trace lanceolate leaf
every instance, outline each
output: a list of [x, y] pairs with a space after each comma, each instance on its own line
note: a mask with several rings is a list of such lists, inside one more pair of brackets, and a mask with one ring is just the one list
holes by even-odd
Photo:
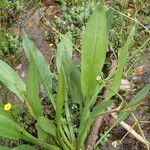
[[[127, 58], [128, 50], [130, 46], [130, 43], [132, 39], [135, 32], [135, 27], [132, 27], [132, 28], [129, 35], [127, 40], [124, 45], [120, 51], [120, 53], [118, 61], [118, 67], [112, 82], [111, 87], [109, 84], [107, 89], [109, 91], [103, 102], [97, 105], [93, 110], [91, 114], [92, 117], [96, 116], [101, 112], [111, 103], [110, 98], [115, 95], [116, 95], [116, 94], [119, 90], [122, 77], [123, 71]], [[102, 107], [102, 104], [106, 105], [104, 106], [106, 107]]]
[[45, 117], [39, 117], [38, 121], [38, 125], [40, 126], [43, 131], [54, 137], [56, 137], [56, 127], [53, 121], [50, 120]]
[[30, 63], [28, 75], [27, 84], [27, 88], [26, 97], [27, 95], [26, 101], [27, 99], [27, 103], [29, 106], [29, 111], [31, 108], [31, 111], [33, 115], [37, 120], [38, 118], [38, 117], [43, 115], [42, 110], [41, 103], [40, 105], [39, 90], [39, 83], [38, 72], [36, 67], [35, 62], [34, 62], [32, 57], [30, 57]]
[[62, 38], [60, 44], [59, 42], [57, 46], [56, 61], [57, 70], [59, 73], [60, 68], [62, 64], [62, 55], [65, 53], [67, 53], [71, 59], [72, 55], [72, 48], [73, 50], [72, 44], [73, 46], [72, 42], [72, 38], [70, 32], [66, 33]]
[[129, 47], [135, 33], [135, 26], [133, 26], [130, 31], [130, 33], [123, 47], [121, 48], [118, 60], [118, 66], [117, 70], [113, 79], [112, 85], [109, 87], [112, 89], [108, 89], [109, 91], [109, 92], [106, 98], [105, 97], [105, 101], [109, 100], [110, 98], [116, 94], [119, 90], [122, 77], [123, 73], [123, 70], [127, 59]]
[[19, 139], [23, 137], [22, 131], [24, 130], [16, 123], [11, 119], [2, 114], [0, 114], [0, 136], [3, 137], [11, 139]]
[[22, 80], [12, 68], [7, 64], [1, 60], [0, 61], [0, 81], [9, 89], [16, 94], [19, 98], [19, 99], [23, 101], [24, 99], [24, 95], [23, 97], [25, 90], [26, 92], [26, 86], [24, 82]]
[[23, 44], [25, 53], [28, 58], [29, 59], [30, 59], [30, 55], [31, 55], [37, 68], [38, 72], [38, 73], [43, 84], [48, 95], [48, 96], [52, 103], [55, 109], [55, 104], [54, 100], [52, 96], [52, 86], [51, 73], [46, 62], [44, 57], [39, 50], [38, 50], [33, 42], [34, 41], [31, 41], [26, 33], [24, 31], [23, 36]]
[[108, 35], [107, 28], [107, 23], [106, 14], [103, 5], [99, 5], [90, 18], [87, 24], [84, 35], [83, 36], [82, 46], [81, 53], [81, 84], [82, 90], [86, 100], [88, 99], [88, 101], [90, 97], [93, 93], [95, 89], [97, 84], [96, 77], [101, 74], [101, 70], [103, 66], [105, 59], [107, 47], [108, 40], [107, 33]]
[[64, 35], [61, 41], [57, 46], [56, 61], [57, 69], [59, 73], [60, 67], [62, 64], [64, 69], [66, 80], [67, 78], [67, 83], [70, 94], [71, 92], [72, 100], [76, 102], [81, 103], [82, 97], [82, 93], [80, 79], [80, 73], [78, 69], [74, 63], [73, 64], [72, 55], [72, 38], [70, 33], [68, 33]]
[[56, 120], [57, 124], [59, 124], [61, 117], [63, 109], [64, 102], [66, 94], [65, 81], [63, 68], [61, 67], [60, 71], [59, 72], [58, 88], [57, 92], [56, 105]]
[[36, 126], [38, 137], [38, 139], [42, 141], [47, 141], [45, 140], [49, 139], [49, 134], [47, 133], [43, 130], [42, 129], [37, 122]]
[[81, 107], [83, 98], [81, 87], [80, 77], [80, 73], [77, 67], [72, 60], [72, 59], [65, 51], [64, 54], [62, 56], [62, 62], [65, 74], [66, 80], [67, 78], [67, 83], [69, 91], [71, 95], [73, 101], [79, 103]]
[[23, 129], [25, 128], [23, 128], [18, 124], [11, 119], [5, 115], [0, 113], [0, 137], [4, 137], [6, 138], [18, 140], [19, 139], [23, 139], [34, 144], [39, 145], [39, 146], [49, 150], [59, 150], [59, 147], [55, 146], [45, 143], [38, 139], [34, 137], [30, 134]]
[[78, 138], [77, 143], [78, 141], [78, 149], [83, 148], [84, 142], [89, 129], [91, 124], [91, 120], [89, 123], [88, 119], [90, 107], [92, 102], [90, 100], [96, 90], [98, 83], [97, 85], [96, 76], [101, 75], [101, 71], [105, 60], [107, 47], [108, 39], [107, 34], [108, 36], [107, 24], [107, 20], [105, 11], [103, 5], [99, 5], [95, 11], [94, 11], [87, 24], [83, 38], [81, 53], [81, 85], [83, 93], [84, 96], [86, 101], [85, 106], [87, 108], [83, 108], [88, 111], [86, 111], [82, 112], [82, 119], [80, 125]]

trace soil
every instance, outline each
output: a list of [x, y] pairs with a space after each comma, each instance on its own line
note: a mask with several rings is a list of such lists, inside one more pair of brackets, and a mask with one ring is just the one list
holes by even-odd
[[[54, 37], [54, 33], [53, 32], [48, 25], [47, 27], [46, 25], [43, 21], [43, 17], [48, 20], [49, 20], [54, 16], [58, 15], [61, 9], [54, 3], [51, 2], [53, 1], [44, 1], [44, 4], [40, 6], [34, 6], [25, 10], [23, 15], [21, 16], [20, 17], [17, 22], [19, 28], [20, 36], [23, 29], [25, 31], [35, 43], [35, 44], [44, 56], [48, 62], [50, 62], [52, 58], [52, 51], [49, 45], [49, 44], [54, 42], [53, 38], [51, 37]], [[24, 78], [26, 77], [27, 67], [28, 66], [27, 63], [28, 63], [25, 57], [23, 57], [21, 61], [20, 67], [15, 69], [18, 69], [19, 74]], [[49, 36], [52, 36], [48, 39], [47, 40], [46, 34], [46, 32], [49, 32]], [[47, 5], [44, 5], [45, 4]]]

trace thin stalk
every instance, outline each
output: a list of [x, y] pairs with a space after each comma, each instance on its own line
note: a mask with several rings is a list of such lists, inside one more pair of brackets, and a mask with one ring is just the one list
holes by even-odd
[[115, 58], [116, 61], [118, 59], [116, 54], [115, 53], [114, 48], [112, 46], [111, 42], [109, 40], [110, 50], [112, 50], [113, 54]]
[[146, 124], [150, 123], [150, 121], [138, 121], [141, 123], [145, 123]]
[[60, 144], [62, 149], [69, 150], [68, 146], [65, 144], [61, 137], [61, 135], [59, 131], [60, 130], [57, 130], [57, 134], [58, 140]]
[[95, 93], [92, 97], [90, 101], [86, 104], [83, 110], [81, 117], [80, 127], [78, 133], [79, 133], [78, 137], [77, 142], [78, 149], [82, 148], [84, 143], [85, 137], [86, 139], [86, 135], [88, 132], [88, 130], [92, 124], [94, 122], [95, 118], [91, 118], [88, 114], [90, 114], [90, 108], [91, 106], [95, 101], [98, 95], [101, 90], [105, 85], [108, 80], [104, 80], [106, 81], [104, 82], [103, 83], [100, 87], [98, 87]]
[[[119, 142], [120, 145], [125, 138], [130, 132], [128, 131], [122, 138]], [[132, 128], [131, 126], [132, 130], [137, 123], [136, 121], [132, 126]]]
[[66, 136], [64, 132], [63, 131], [62, 127], [60, 126], [59, 125], [60, 133], [64, 141], [68, 147], [72, 150], [74, 150], [74, 148], [69, 141]]
[[79, 138], [78, 136], [77, 145], [77, 150], [81, 150], [83, 148], [84, 150], [83, 146], [84, 148], [84, 144], [85, 138], [88, 136], [86, 136], [88, 133], [88, 129], [90, 129], [90, 127], [94, 121], [96, 119], [91, 118], [93, 119], [88, 119], [90, 118], [86, 119], [86, 123], [85, 121], [83, 125], [85, 126], [82, 127], [83, 131], [82, 129]]
[[68, 126], [70, 133], [71, 142], [74, 143], [75, 143], [75, 135], [73, 130], [73, 126], [72, 122], [70, 118], [70, 112], [68, 104], [68, 102], [65, 102], [65, 105], [66, 117], [68, 124]]
[[144, 134], [138, 122], [138, 120], [132, 112], [132, 115], [134, 118], [137, 124], [142, 136], [144, 140], [148, 150], [150, 150], [149, 144], [150, 144], [146, 139]]
[[[146, 45], [150, 40], [150, 36], [138, 49], [128, 60], [129, 63], [129, 59], [130, 60], [134, 57], [135, 57], [136, 54], [140, 52], [141, 52], [141, 51]], [[133, 67], [140, 58], [137, 58], [131, 65], [126, 72], [126, 76], [128, 73]]]
[[61, 37], [65, 39], [68, 43], [72, 45], [78, 52], [81, 52], [80, 49], [71, 42], [69, 41], [65, 38], [64, 37], [64, 35], [59, 32], [55, 27], [51, 25], [47, 19], [45, 17], [43, 13], [42, 15], [43, 19], [44, 19], [49, 27], [56, 33]]

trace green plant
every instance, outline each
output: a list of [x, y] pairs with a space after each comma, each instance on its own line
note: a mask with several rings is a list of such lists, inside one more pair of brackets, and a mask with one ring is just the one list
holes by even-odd
[[1, 9], [5, 8], [8, 4], [8, 1], [6, 0], [1, 0], [0, 3], [0, 9]]
[[[80, 46], [81, 34], [84, 30], [85, 29], [85, 25], [90, 15], [93, 11], [95, 7], [95, 4], [93, 3], [87, 3], [86, 7], [83, 5], [79, 6], [73, 5], [68, 6], [64, 5], [62, 7], [63, 11], [60, 17], [55, 18], [54, 20], [49, 22], [51, 27], [63, 34], [67, 32], [71, 32], [72, 36], [72, 41], [74, 44], [74, 46], [79, 48]], [[55, 40], [56, 38], [56, 43], [58, 43], [59, 39], [60, 39], [59, 34], [56, 34]]]
[[91, 3], [95, 2], [95, 3], [99, 1], [97, 0], [58, 0], [61, 2], [67, 4], [65, 3], [70, 4], [75, 4], [80, 5], [86, 3]]
[[0, 47], [0, 58], [4, 60], [4, 59], [7, 60], [9, 60], [7, 61], [12, 63], [10, 64], [15, 64], [21, 56], [22, 52], [22, 47], [20, 38], [14, 34], [10, 33], [3, 33], [3, 31], [0, 35], [1, 40]]
[[[53, 90], [52, 81], [53, 75], [48, 68], [48, 65], [43, 56], [25, 32], [23, 35], [23, 44], [25, 53], [29, 61], [29, 70], [26, 85], [12, 68], [4, 62], [0, 60], [0, 81], [9, 89], [13, 92], [27, 105], [29, 112], [32, 116], [37, 121], [36, 126], [38, 136], [37, 138], [30, 134], [18, 123], [16, 123], [10, 111], [5, 111], [3, 106], [1, 103], [0, 112], [0, 136], [12, 139], [23, 139], [25, 140], [48, 150], [57, 150], [61, 149], [68, 150], [77, 150], [84, 149], [84, 143], [91, 126], [97, 116], [104, 113], [107, 106], [111, 104], [111, 98], [118, 93], [123, 72], [124, 67], [127, 59], [128, 50], [130, 46], [131, 39], [133, 38], [135, 31], [135, 27], [131, 27], [130, 33], [124, 45], [120, 50], [118, 58], [118, 65], [116, 70], [111, 75], [104, 79], [102, 75], [102, 70], [105, 60], [108, 41], [108, 31], [110, 24], [109, 20], [103, 5], [99, 5], [93, 13], [88, 22], [82, 38], [81, 61], [81, 73], [72, 60], [72, 48], [71, 35], [68, 33], [63, 37], [61, 42], [59, 43], [57, 53], [56, 53], [58, 77], [57, 96]], [[43, 85], [50, 101], [54, 108], [55, 112], [55, 119], [53, 120], [45, 117], [40, 103], [39, 92], [39, 84]], [[102, 102], [94, 107], [94, 105], [100, 92], [104, 88], [108, 89], [108, 94]], [[77, 113], [79, 114], [77, 119], [74, 123], [71, 116], [73, 115], [72, 110], [77, 107]], [[145, 87], [143, 95], [145, 95], [150, 91], [150, 86], [149, 84]], [[33, 149], [35, 148], [28, 145], [23, 145], [20, 147], [30, 147], [27, 149]], [[98, 75], [102, 78], [97, 81], [96, 79]], [[132, 105], [127, 106], [132, 109]], [[73, 109], [69, 107], [73, 105]], [[46, 142], [49, 138], [50, 142]], [[8, 147], [3, 149], [9, 149]]]
[[0, 11], [0, 16], [1, 14], [0, 20], [1, 24], [0, 35], [0, 42], [1, 40], [0, 47], [0, 58], [7, 61], [8, 62], [13, 65], [17, 62], [21, 55], [22, 48], [21, 43], [19, 36], [19, 35], [14, 34], [18, 32], [15, 31], [18, 31], [17, 28], [12, 25], [13, 23], [14, 25], [14, 20], [16, 19], [16, 15], [18, 17], [20, 12], [22, 11], [24, 4], [17, 0], [13, 1], [2, 0], [0, 3], [3, 5], [0, 4], [0, 7], [2, 7]]

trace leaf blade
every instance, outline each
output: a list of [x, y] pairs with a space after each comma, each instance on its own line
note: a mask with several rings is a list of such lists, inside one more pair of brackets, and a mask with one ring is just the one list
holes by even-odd
[[25, 53], [28, 59], [30, 59], [30, 55], [32, 55], [32, 59], [33, 58], [37, 68], [38, 72], [39, 75], [42, 82], [47, 93], [50, 100], [53, 105], [54, 109], [55, 107], [55, 102], [52, 95], [52, 84], [51, 73], [49, 69], [48, 64], [46, 62], [44, 57], [41, 53], [37, 48], [33, 42], [25, 32], [23, 32], [23, 45]]
[[130, 31], [130, 33], [124, 45], [121, 49], [118, 61], [118, 67], [116, 72], [113, 78], [112, 84], [107, 86], [108, 93], [103, 102], [102, 103], [105, 103], [105, 100], [107, 105], [104, 105], [106, 106], [102, 108], [104, 109], [101, 109], [101, 103], [96, 106], [94, 108], [91, 114], [92, 117], [96, 116], [106, 108], [111, 102], [110, 100], [112, 96], [116, 95], [116, 94], [119, 90], [122, 77], [124, 67], [127, 59], [127, 55], [131, 40], [132, 39], [135, 32], [135, 26], [133, 26]]
[[63, 109], [63, 106], [66, 94], [65, 84], [65, 80], [63, 68], [61, 68], [59, 72], [58, 88], [57, 92], [56, 105], [56, 121], [59, 126], [59, 122], [60, 122]]
[[0, 61], [0, 81], [9, 89], [18, 96], [20, 100], [24, 101], [24, 96], [23, 96], [26, 90], [26, 86], [24, 82], [22, 80], [12, 68], [7, 64], [1, 60]]
[[62, 64], [62, 56], [64, 53], [64, 52], [68, 54], [70, 57], [71, 59], [72, 55], [72, 51], [73, 47], [72, 44], [73, 46], [72, 41], [72, 37], [70, 32], [69, 32], [65, 34], [62, 38], [60, 42], [60, 44], [59, 42], [57, 46], [56, 61], [57, 70], [59, 73], [60, 68]]
[[27, 85], [26, 98], [27, 96], [26, 100], [28, 105], [29, 105], [29, 109], [34, 118], [38, 119], [40, 117], [38, 116], [43, 116], [42, 107], [40, 102], [39, 93], [39, 85], [37, 69], [34, 61], [32, 57], [30, 55], [30, 62], [28, 76], [27, 81]]
[[93, 93], [95, 89], [97, 84], [96, 77], [100, 74], [105, 60], [107, 45], [108, 41], [107, 34], [107, 23], [106, 14], [103, 6], [101, 5], [99, 5], [95, 11], [94, 11], [87, 24], [83, 38], [81, 54], [81, 85], [83, 93], [86, 99], [90, 99], [89, 98]]
[[22, 135], [23, 128], [22, 128], [15, 122], [13, 120], [2, 114], [0, 114], [0, 136], [3, 137], [10, 139], [19, 139], [23, 138], [23, 133]]
[[41, 129], [50, 135], [54, 137], [56, 137], [56, 127], [53, 121], [50, 120], [45, 117], [39, 117], [38, 121], [38, 125], [42, 128]]
[[69, 91], [72, 98], [73, 102], [76, 102], [81, 105], [80, 106], [82, 105], [83, 96], [81, 86], [80, 73], [77, 67], [74, 63], [72, 59], [68, 54], [64, 52], [64, 54], [62, 56], [62, 63], [64, 71], [67, 84], [67, 87]]

